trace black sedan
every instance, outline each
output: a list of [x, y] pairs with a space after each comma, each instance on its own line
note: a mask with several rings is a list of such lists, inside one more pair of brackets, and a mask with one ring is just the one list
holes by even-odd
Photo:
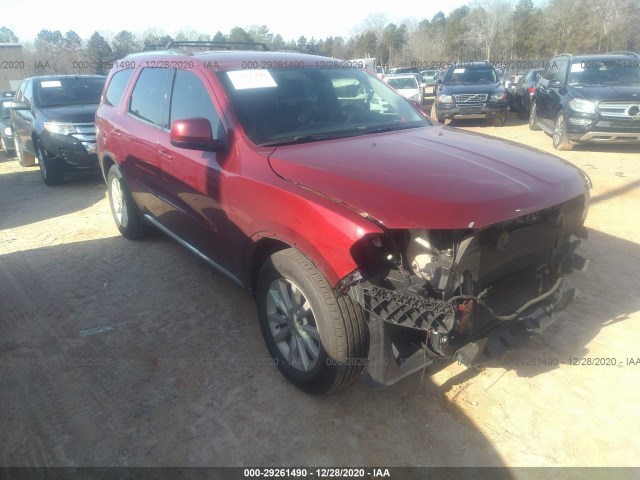
[[510, 92], [509, 98], [510, 110], [518, 113], [520, 119], [528, 118], [531, 106], [531, 102], [534, 96], [536, 82], [544, 69], [540, 68], [527, 70]]

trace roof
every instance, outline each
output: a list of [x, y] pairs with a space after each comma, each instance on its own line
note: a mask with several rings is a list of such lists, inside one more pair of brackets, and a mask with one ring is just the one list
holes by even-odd
[[117, 62], [118, 68], [128, 68], [135, 67], [136, 62], [159, 62], [168, 61], [167, 66], [177, 65], [181, 62], [197, 62], [203, 67], [219, 71], [247, 69], [284, 68], [311, 67], [324, 68], [360, 68], [359, 63], [349, 60], [342, 60], [329, 57], [290, 52], [257, 51], [253, 50], [219, 50], [193, 53], [187, 53], [172, 51], [159, 51], [141, 52], [132, 54]]
[[76, 75], [70, 74], [68, 75], [53, 75], [35, 76], [26, 78], [23, 80], [37, 80], [41, 81], [60, 80], [67, 78], [75, 78], [73, 77], [82, 78], [97, 78], [104, 79], [107, 77], [103, 75]]
[[569, 58], [573, 61], [602, 61], [614, 59], [622, 61], [636, 60], [640, 60], [640, 55], [636, 53], [632, 52], [611, 52], [607, 53], [591, 54], [578, 55], [574, 55], [566, 53], [560, 54], [553, 57], [554, 59], [563, 57], [565, 58]]

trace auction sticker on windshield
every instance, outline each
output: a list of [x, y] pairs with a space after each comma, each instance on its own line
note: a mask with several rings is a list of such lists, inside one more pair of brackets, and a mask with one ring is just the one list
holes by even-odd
[[57, 80], [52, 80], [54, 81], [45, 81], [41, 82], [41, 87], [44, 88], [48, 88], [61, 87], [61, 82]]
[[236, 90], [259, 88], [265, 88], [278, 87], [275, 81], [268, 70], [264, 69], [253, 69], [251, 70], [229, 71], [227, 74], [233, 85]]

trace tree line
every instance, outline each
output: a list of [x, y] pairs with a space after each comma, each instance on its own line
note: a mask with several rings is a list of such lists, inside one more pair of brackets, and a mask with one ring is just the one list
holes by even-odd
[[164, 45], [171, 40], [197, 40], [265, 43], [271, 50], [296, 51], [345, 59], [375, 57], [379, 63], [391, 67], [412, 65], [437, 66], [453, 61], [488, 60], [496, 62], [521, 59], [548, 58], [560, 52], [583, 54], [622, 50], [639, 52], [640, 1], [636, 0], [551, 0], [544, 6], [536, 7], [531, 0], [475, 0], [446, 14], [440, 12], [430, 19], [407, 18], [398, 24], [390, 22], [385, 14], [371, 14], [356, 29], [351, 37], [329, 36], [323, 39], [300, 37], [296, 40], [285, 41], [282, 35], [272, 33], [266, 25], [255, 25], [248, 28], [234, 27], [226, 34], [219, 31], [213, 34], [192, 31], [180, 31], [174, 37], [152, 30], [137, 34], [124, 30], [108, 38], [96, 31], [85, 41], [73, 31], [41, 30], [33, 40], [18, 39], [8, 27], [0, 27], [0, 43], [19, 43], [24, 45], [22, 54], [27, 74], [34, 75], [58, 73], [107, 73], [112, 62], [149, 45]]

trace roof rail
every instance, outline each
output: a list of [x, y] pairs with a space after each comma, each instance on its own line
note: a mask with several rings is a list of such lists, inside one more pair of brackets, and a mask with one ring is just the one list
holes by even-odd
[[144, 46], [143, 51], [156, 51], [160, 50], [165, 51], [173, 49], [190, 47], [205, 48], [224, 50], [230, 50], [234, 47], [238, 47], [250, 50], [255, 50], [270, 51], [269, 47], [264, 43], [256, 42], [242, 42], [220, 41], [180, 41], [172, 40], [165, 44], [150, 44]]
[[149, 44], [144, 46], [142, 51], [152, 51], [161, 50], [165, 48], [165, 45], [163, 44]]
[[266, 51], [270, 51], [269, 47], [264, 43], [256, 42], [245, 42], [223, 41], [169, 41], [164, 47], [164, 49], [192, 47], [197, 47], [212, 48], [226, 50], [230, 50], [234, 47], [238, 47]]
[[631, 56], [636, 58], [640, 58], [640, 54], [636, 53], [637, 52], [625, 51], [609, 51], [611, 52], [606, 52], [606, 54], [618, 54]]
[[553, 56], [556, 57], [560, 57], [565, 56], [572, 57], [573, 55], [574, 54], [566, 53], [561, 53]]

